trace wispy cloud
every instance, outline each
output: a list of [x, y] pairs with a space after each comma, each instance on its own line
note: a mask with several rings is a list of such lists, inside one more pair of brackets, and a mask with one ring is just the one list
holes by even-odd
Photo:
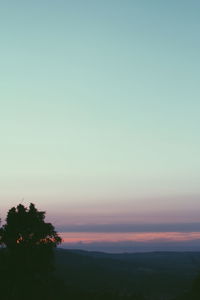
[[57, 229], [61, 232], [92, 232], [96, 233], [101, 232], [114, 232], [118, 233], [123, 232], [200, 232], [200, 223], [164, 223], [162, 224], [99, 224], [77, 225], [73, 225], [59, 226]]
[[200, 251], [200, 233], [194, 232], [189, 233], [171, 232], [166, 233], [125, 233], [121, 234], [115, 233], [62, 233], [64, 243], [63, 243], [62, 247], [70, 249], [79, 249], [91, 251], [100, 251], [117, 253], [124, 252], [134, 252], [157, 251]]
[[67, 232], [69, 233], [62, 233], [61, 235], [65, 243], [69, 243], [80, 242], [84, 243], [101, 242], [122, 242], [126, 241], [139, 242], [180, 242], [185, 241], [200, 240], [200, 232], [185, 232], [187, 233], [179, 232], [155, 232], [133, 233], [98, 233], [88, 232], [82, 233], [84, 232], [76, 233], [71, 233]]
[[194, 231], [190, 232], [186, 231], [173, 231], [169, 232], [165, 231], [155, 232], [85, 232], [62, 232], [60, 233], [63, 239], [63, 247], [70, 249], [78, 249], [94, 251], [115, 252], [159, 251], [200, 251], [200, 231]]

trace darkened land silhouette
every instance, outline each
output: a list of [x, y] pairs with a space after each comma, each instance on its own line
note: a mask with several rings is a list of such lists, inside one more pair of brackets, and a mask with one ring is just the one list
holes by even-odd
[[0, 230], [0, 243], [1, 247], [0, 256], [0, 299], [10, 300], [41, 299], [45, 300], [58, 299], [83, 300], [161, 300], [200, 300], [200, 278], [198, 275], [200, 268], [200, 252], [165, 252], [125, 254], [112, 254], [74, 250], [54, 249], [61, 243], [61, 239], [55, 230], [52, 224], [45, 222], [45, 212], [38, 211], [32, 203], [28, 208], [20, 204], [16, 207], [11, 208], [8, 212], [5, 225]]
[[[173, 300], [177, 299], [184, 300], [200, 299], [199, 294], [198, 295], [199, 298], [194, 298], [194, 293], [193, 286], [200, 269], [200, 252], [165, 252], [112, 254], [96, 252], [91, 252], [76, 250], [72, 251], [59, 249], [58, 248], [56, 258], [57, 271], [65, 280], [70, 289], [74, 290], [76, 286], [81, 290], [100, 295], [108, 291], [115, 293], [119, 298], [112, 296], [116, 299], [140, 299], [139, 294], [141, 299], [156, 300]], [[68, 273], [70, 274], [70, 279], [65, 275]], [[189, 293], [190, 297], [185, 298]], [[99, 299], [90, 297], [89, 299]], [[108, 299], [103, 297], [101, 299]]]

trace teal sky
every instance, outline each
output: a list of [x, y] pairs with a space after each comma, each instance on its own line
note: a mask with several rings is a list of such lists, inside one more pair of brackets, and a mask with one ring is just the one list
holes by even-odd
[[124, 1], [114, 0], [70, 0], [1, 1], [0, 8], [0, 139], [0, 200], [3, 211], [23, 200], [25, 204], [33, 201], [40, 208], [44, 208], [57, 224], [78, 223], [143, 222], [172, 222], [198, 221], [200, 213], [200, 140], [199, 136], [200, 92], [199, 84], [200, 72], [200, 34], [200, 1], [168, 0], [139, 1], [129, 0]]

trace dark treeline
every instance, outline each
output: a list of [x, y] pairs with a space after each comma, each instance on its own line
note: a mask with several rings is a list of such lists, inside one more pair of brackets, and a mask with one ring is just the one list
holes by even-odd
[[[55, 299], [86, 300], [117, 300], [124, 299], [137, 300], [158, 299], [181, 300], [200, 300], [200, 277], [197, 277], [192, 285], [185, 290], [183, 285], [183, 290], [177, 298], [164, 295], [162, 299], [159, 295], [156, 299], [156, 290], [153, 296], [148, 296], [148, 289], [151, 285], [151, 276], [138, 280], [143, 286], [137, 289], [137, 280], [132, 278], [131, 268], [134, 268], [135, 264], [128, 266], [122, 260], [106, 259], [96, 260], [95, 257], [89, 257], [75, 253], [63, 251], [57, 252], [56, 248], [62, 241], [52, 224], [45, 222], [45, 212], [37, 210], [33, 203], [27, 208], [20, 204], [16, 207], [11, 208], [8, 212], [5, 224], [0, 229], [0, 291], [1, 299], [10, 300], [40, 299], [47, 300]], [[162, 282], [158, 276], [158, 283], [157, 290]], [[67, 260], [66, 269], [64, 265]]]

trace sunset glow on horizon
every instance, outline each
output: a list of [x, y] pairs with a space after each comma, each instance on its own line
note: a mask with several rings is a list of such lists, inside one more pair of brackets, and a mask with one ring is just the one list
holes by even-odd
[[151, 232], [145, 233], [147, 232], [139, 233], [110, 233], [106, 232], [102, 233], [80, 232], [69, 232], [65, 233], [59, 233], [63, 240], [63, 243], [80, 243], [103, 242], [111, 242], [132, 241], [139, 242], [158, 241], [162, 242], [173, 241], [177, 241], [177, 242], [181, 241], [200, 240], [200, 232], [164, 232]]

